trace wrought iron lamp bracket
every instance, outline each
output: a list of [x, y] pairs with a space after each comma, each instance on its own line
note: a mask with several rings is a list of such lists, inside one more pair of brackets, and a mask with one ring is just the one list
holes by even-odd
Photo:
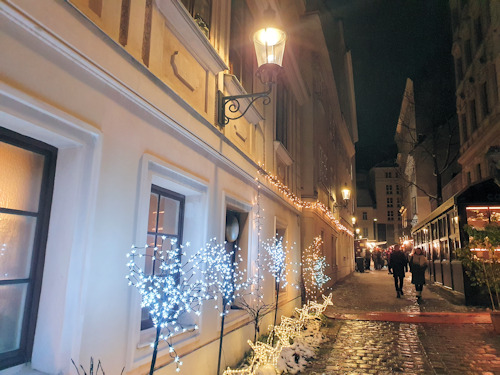
[[[218, 122], [221, 127], [226, 126], [230, 120], [235, 120], [244, 116], [256, 100], [263, 98], [263, 104], [268, 105], [271, 100], [270, 95], [272, 88], [272, 84], [268, 84], [268, 89], [264, 92], [247, 94], [230, 96], [224, 96], [220, 89], [217, 93], [218, 107]], [[240, 99], [248, 99], [250, 100], [246, 108], [242, 110], [241, 107]], [[231, 116], [234, 114], [238, 114], [239, 115]]]

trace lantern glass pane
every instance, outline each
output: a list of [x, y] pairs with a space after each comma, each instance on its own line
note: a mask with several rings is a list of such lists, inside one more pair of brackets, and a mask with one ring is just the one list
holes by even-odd
[[349, 200], [350, 198], [350, 190], [346, 188], [342, 190], [342, 196], [344, 200]]
[[257, 31], [254, 35], [254, 44], [259, 68], [261, 65], [270, 63], [282, 66], [286, 38], [286, 34], [281, 30], [274, 28], [265, 28]]

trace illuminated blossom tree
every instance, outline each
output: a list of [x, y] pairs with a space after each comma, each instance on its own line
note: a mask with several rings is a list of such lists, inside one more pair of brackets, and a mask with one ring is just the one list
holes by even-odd
[[205, 265], [204, 269], [202, 273], [207, 284], [209, 294], [219, 300], [222, 304], [214, 306], [218, 310], [221, 317], [221, 327], [219, 343], [218, 369], [216, 374], [220, 374], [220, 367], [225, 317], [229, 312], [230, 307], [234, 302], [235, 298], [240, 296], [241, 291], [247, 287], [247, 283], [244, 279], [244, 274], [247, 270], [240, 270], [239, 265], [243, 263], [237, 247], [230, 251], [226, 251], [227, 243], [218, 243], [214, 237], [195, 258]]
[[260, 332], [260, 323], [264, 316], [274, 309], [274, 303], [269, 304], [264, 302], [264, 270], [266, 269], [265, 258], [261, 252], [261, 239], [262, 221], [264, 218], [260, 202], [261, 198], [261, 186], [257, 179], [258, 188], [256, 202], [254, 206], [255, 210], [255, 224], [257, 232], [257, 252], [255, 261], [253, 263], [253, 267], [246, 282], [248, 288], [242, 296], [236, 303], [237, 306], [248, 313], [251, 318], [254, 325], [254, 342], [256, 342]]
[[312, 244], [304, 250], [302, 257], [302, 265], [303, 283], [306, 295], [306, 300], [315, 300], [319, 294], [324, 292], [325, 288], [324, 285], [331, 279], [324, 273], [328, 265], [326, 261], [326, 257], [321, 255], [321, 247], [323, 242], [320, 236], [316, 236], [313, 240]]
[[275, 280], [275, 289], [276, 297], [275, 304], [274, 327], [276, 324], [277, 314], [279, 299], [279, 295], [280, 289], [285, 287], [288, 283], [287, 278], [287, 274], [288, 270], [287, 265], [287, 259], [288, 249], [283, 246], [283, 239], [272, 238], [263, 242], [262, 246], [265, 251], [264, 259], [264, 263]]
[[132, 246], [132, 250], [127, 254], [129, 273], [126, 277], [131, 285], [136, 287], [140, 294], [142, 299], [141, 307], [146, 308], [156, 329], [156, 333], [150, 370], [153, 375], [158, 349], [159, 341], [165, 341], [168, 346], [170, 355], [176, 364], [176, 370], [180, 371], [181, 362], [172, 343], [173, 334], [198, 329], [196, 324], [187, 325], [182, 322], [181, 315], [192, 313], [200, 315], [203, 301], [215, 298], [210, 293], [207, 282], [202, 279], [203, 264], [205, 260], [202, 251], [190, 256], [185, 253], [183, 246], [176, 246], [175, 240], [167, 242], [166, 237], [162, 237], [161, 245], [154, 247], [147, 246], [141, 247]]

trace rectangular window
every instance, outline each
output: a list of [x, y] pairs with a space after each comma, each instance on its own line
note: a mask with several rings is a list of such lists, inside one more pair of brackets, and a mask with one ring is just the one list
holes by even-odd
[[0, 256], [0, 370], [30, 361], [32, 352], [45, 257], [45, 251], [53, 189], [57, 150], [46, 144], [10, 131], [0, 127]]
[[276, 101], [276, 140], [281, 142], [284, 147], [288, 149], [288, 120], [289, 100], [289, 93], [286, 86], [282, 81], [277, 84]]
[[455, 62], [456, 73], [457, 85], [463, 80], [463, 62], [462, 58], [458, 58]]
[[476, 172], [477, 180], [481, 180], [482, 179], [481, 164], [477, 164], [476, 167]]
[[480, 17], [479, 17], [474, 20], [474, 30], [475, 44], [476, 50], [478, 49], [483, 40], [483, 35], [481, 19]]
[[[147, 238], [147, 254], [152, 256], [154, 247], [162, 246], [162, 250], [166, 250], [180, 246], [182, 243], [182, 239], [184, 218], [185, 196], [152, 184], [151, 191], [148, 221]], [[148, 310], [144, 307], [141, 312], [141, 331], [153, 327], [153, 323], [149, 316]], [[155, 264], [150, 257], [145, 257], [145, 274], [154, 275], [158, 270], [159, 264]], [[175, 244], [171, 245], [172, 241]]]
[[387, 211], [387, 217], [388, 221], [394, 221], [394, 212], [392, 211]]
[[363, 236], [364, 238], [368, 238], [368, 228], [363, 228]]
[[390, 172], [385, 172], [385, 177], [387, 178], [391, 178], [392, 177], [392, 173]]
[[400, 189], [400, 185], [396, 185], [396, 193], [398, 196], [401, 192]]
[[386, 194], [388, 195], [392, 195], [393, 191], [392, 189], [392, 185], [386, 185]]
[[387, 198], [387, 202], [385, 203], [387, 203], [387, 207], [393, 207], [393, 198], [391, 197], [392, 198]]
[[465, 61], [466, 69], [468, 68], [472, 61], [472, 57], [471, 40], [469, 39], [464, 41], [464, 49]]
[[460, 124], [459, 124], [462, 134], [462, 144], [466, 142], [467, 142], [468, 138], [469, 138], [468, 133], [466, 117], [465, 113], [461, 113], [463, 114], [460, 114]]
[[183, 4], [188, 11], [194, 19], [197, 24], [206, 36], [209, 37], [211, 18], [212, 0], [181, 0]]
[[229, 60], [230, 73], [237, 77], [244, 89], [249, 93], [253, 92], [254, 62], [256, 59], [253, 44], [249, 38], [253, 25], [253, 19], [246, 1], [232, 0], [231, 7], [231, 24], [230, 37]]
[[[249, 253], [246, 251], [244, 245], [248, 240], [248, 227], [246, 224], [248, 220], [248, 212], [242, 212], [235, 208], [226, 208], [226, 215], [225, 231], [226, 249], [227, 252], [233, 252], [233, 264], [238, 260], [237, 253], [239, 252], [242, 261], [246, 261]], [[277, 229], [276, 235], [285, 234], [284, 230]], [[235, 300], [230, 309], [240, 309], [235, 305], [236, 301]]]
[[480, 97], [481, 115], [482, 119], [486, 118], [490, 111], [488, 103], [488, 99], [487, 84], [488, 83], [484, 82], [480, 85], [479, 92]]
[[469, 103], [469, 114], [471, 126], [471, 130], [473, 133], [476, 129], [477, 131], [477, 120], [476, 107], [475, 100], [471, 100]]
[[401, 206], [401, 198], [398, 197], [397, 200], [397, 207], [400, 208]]
[[367, 220], [367, 212], [362, 212], [362, 220]]

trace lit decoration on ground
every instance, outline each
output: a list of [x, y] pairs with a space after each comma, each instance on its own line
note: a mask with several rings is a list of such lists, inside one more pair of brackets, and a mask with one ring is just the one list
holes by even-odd
[[259, 164], [260, 168], [259, 173], [261, 175], [273, 186], [288, 200], [298, 209], [306, 209], [315, 210], [327, 218], [336, 228], [354, 238], [354, 233], [341, 223], [325, 205], [319, 201], [313, 202], [308, 202], [301, 199], [289, 190], [290, 189], [278, 179], [278, 177], [265, 170], [263, 165]]
[[[291, 362], [296, 362], [292, 346], [296, 346], [300, 343], [301, 347], [297, 350], [313, 355], [311, 348], [317, 348], [320, 341], [321, 342], [319, 330], [320, 325], [315, 323], [311, 325], [311, 322], [317, 322], [321, 320], [321, 315], [328, 306], [332, 304], [332, 293], [327, 297], [323, 296], [323, 303], [309, 302], [300, 309], [296, 309], [299, 314], [297, 318], [282, 317], [280, 325], [276, 326], [270, 326], [270, 330], [274, 331], [275, 335], [278, 339], [276, 344], [272, 346], [272, 340], [269, 335], [267, 343], [247, 341], [253, 352], [250, 362], [246, 367], [239, 369], [233, 369], [227, 368], [222, 375], [255, 375], [262, 372], [264, 369], [272, 371], [279, 375], [283, 370], [280, 368], [279, 361], [283, 362], [283, 366], [287, 366], [287, 362], [284, 356], [285, 353], [290, 354]], [[305, 332], [304, 328], [308, 328]]]
[[163, 341], [167, 343], [169, 353], [176, 365], [176, 370], [179, 371], [182, 363], [172, 343], [172, 338], [176, 333], [197, 330], [198, 326], [194, 323], [187, 325], [180, 321], [181, 315], [193, 313], [200, 316], [202, 303], [214, 297], [209, 292], [208, 285], [201, 277], [200, 269], [205, 258], [200, 252], [188, 257], [182, 246], [177, 247], [175, 241], [167, 241], [166, 237], [162, 237], [161, 242], [157, 247], [146, 246], [142, 247], [132, 246], [132, 250], [127, 254], [129, 273], [126, 277], [130, 285], [137, 288], [142, 298], [141, 307], [147, 308], [151, 319], [156, 329], [155, 341], [152, 345], [153, 351], [150, 374], [153, 374], [157, 355], [159, 342]]
[[306, 300], [315, 300], [319, 294], [324, 292], [324, 285], [331, 279], [325, 273], [325, 269], [327, 268], [326, 257], [321, 255], [321, 247], [323, 242], [320, 236], [318, 236], [313, 239], [313, 243], [309, 247], [305, 249], [302, 255], [302, 272], [303, 282], [306, 294]]

